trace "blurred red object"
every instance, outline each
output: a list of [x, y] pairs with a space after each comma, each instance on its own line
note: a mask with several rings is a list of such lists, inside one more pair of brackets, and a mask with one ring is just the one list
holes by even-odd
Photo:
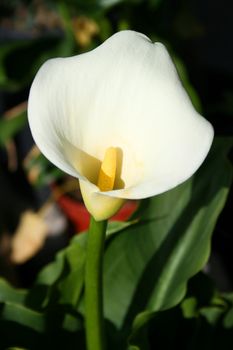
[[[83, 204], [73, 199], [66, 195], [62, 195], [57, 199], [57, 203], [63, 211], [67, 217], [74, 225], [78, 233], [87, 230], [89, 226], [90, 215]], [[137, 207], [137, 202], [129, 201], [125, 203], [125, 204], [117, 214], [110, 219], [112, 221], [124, 221], [128, 219]]]

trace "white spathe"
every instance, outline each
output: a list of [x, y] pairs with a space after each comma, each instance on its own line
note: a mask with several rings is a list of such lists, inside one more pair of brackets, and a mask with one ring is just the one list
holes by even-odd
[[[152, 43], [145, 35], [132, 31], [122, 31], [115, 34], [94, 50], [74, 57], [51, 59], [41, 67], [35, 78], [30, 91], [28, 110], [29, 122], [34, 139], [40, 149], [49, 160], [62, 170], [79, 179], [85, 203], [91, 214], [98, 220], [104, 219], [115, 213], [126, 199], [139, 199], [152, 196], [167, 191], [189, 178], [198, 168], [206, 157], [212, 142], [214, 133], [211, 124], [196, 112], [180, 81], [174, 65], [164, 45], [160, 43]], [[107, 148], [116, 146], [119, 151], [118, 172], [115, 190], [102, 193], [96, 185], [100, 166]]]

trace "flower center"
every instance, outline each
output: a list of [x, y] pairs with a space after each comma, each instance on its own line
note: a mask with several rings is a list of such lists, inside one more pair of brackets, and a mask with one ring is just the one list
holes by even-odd
[[101, 191], [109, 191], [113, 190], [115, 181], [117, 164], [117, 149], [113, 147], [108, 147], [105, 153], [105, 154], [99, 173], [97, 185]]

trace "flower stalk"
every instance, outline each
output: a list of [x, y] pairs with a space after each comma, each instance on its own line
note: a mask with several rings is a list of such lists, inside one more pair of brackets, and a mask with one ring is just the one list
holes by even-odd
[[85, 278], [85, 316], [86, 336], [87, 350], [105, 350], [104, 320], [103, 305], [103, 262], [104, 246], [107, 224], [107, 220], [98, 222], [92, 217], [91, 219], [88, 236], [86, 263]]
[[[104, 321], [103, 302], [103, 266], [104, 246], [107, 224], [107, 220], [96, 221], [94, 217], [91, 218], [88, 237], [86, 261], [85, 288], [85, 306], [86, 328], [86, 341], [88, 350], [104, 350], [105, 348]], [[111, 191], [114, 187], [116, 173], [117, 157], [116, 148], [111, 147], [106, 150], [104, 158], [100, 168], [98, 179], [98, 187], [103, 191]]]

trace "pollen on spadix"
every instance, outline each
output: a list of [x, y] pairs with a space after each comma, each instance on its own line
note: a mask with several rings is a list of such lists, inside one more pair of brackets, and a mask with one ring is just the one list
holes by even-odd
[[98, 181], [97, 185], [101, 191], [109, 191], [113, 190], [115, 181], [117, 162], [117, 152], [116, 148], [112, 147], [108, 147], [106, 151], [104, 157], [99, 173]]

